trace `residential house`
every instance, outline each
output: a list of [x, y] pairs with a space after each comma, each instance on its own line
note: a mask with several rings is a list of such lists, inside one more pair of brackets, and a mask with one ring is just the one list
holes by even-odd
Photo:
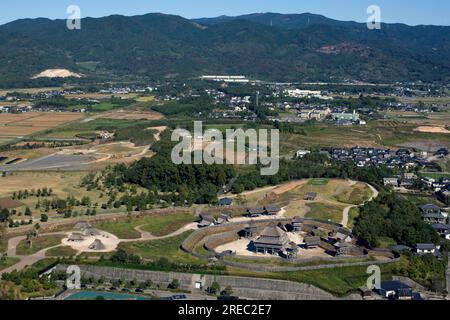
[[399, 281], [382, 281], [379, 288], [376, 288], [377, 292], [381, 295], [387, 299], [391, 299], [392, 298], [402, 300], [411, 300], [413, 295], [413, 291], [411, 287]]
[[450, 224], [446, 224], [438, 223], [436, 224], [432, 224], [433, 229], [441, 236], [447, 239], [448, 240], [450, 240]]
[[391, 177], [393, 178], [384, 178], [383, 181], [384, 186], [388, 186], [397, 187], [399, 186], [399, 179], [395, 177]]
[[296, 157], [300, 159], [305, 157], [306, 155], [311, 153], [311, 151], [307, 150], [298, 150], [296, 154]]
[[417, 243], [415, 247], [415, 251], [416, 253], [421, 255], [424, 254], [435, 254], [435, 253], [437, 250], [436, 245], [435, 245], [431, 243]]

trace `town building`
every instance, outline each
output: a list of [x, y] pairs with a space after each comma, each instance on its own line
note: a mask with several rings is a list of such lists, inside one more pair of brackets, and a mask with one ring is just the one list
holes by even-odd
[[354, 111], [351, 113], [344, 113], [346, 112], [338, 113], [332, 113], [331, 116], [333, 120], [337, 121], [341, 120], [348, 121], [355, 123], [355, 122], [359, 122], [360, 118], [360, 115]]

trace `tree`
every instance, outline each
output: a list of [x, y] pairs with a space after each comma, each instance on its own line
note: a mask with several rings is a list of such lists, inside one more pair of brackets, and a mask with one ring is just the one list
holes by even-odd
[[231, 286], [227, 286], [222, 293], [223, 296], [231, 296], [233, 293], [232, 287]]
[[219, 283], [215, 281], [214, 281], [209, 288], [209, 293], [214, 294], [216, 294], [220, 292], [221, 288]]
[[180, 284], [179, 280], [177, 279], [173, 279], [169, 286], [170, 286], [170, 288], [175, 290], [179, 288]]
[[26, 207], [25, 211], [25, 215], [28, 216], [32, 216], [32, 213], [29, 207]]

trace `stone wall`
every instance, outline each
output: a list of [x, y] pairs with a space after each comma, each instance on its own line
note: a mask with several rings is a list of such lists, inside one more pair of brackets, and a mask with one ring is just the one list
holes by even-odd
[[[196, 292], [195, 285], [197, 282], [202, 284], [203, 290], [206, 290], [214, 282], [218, 282], [223, 290], [228, 285], [233, 289], [233, 294], [243, 298], [266, 300], [329, 300], [338, 299], [331, 294], [312, 285], [288, 281], [245, 277], [223, 276], [192, 274], [169, 272], [148, 271], [84, 265], [80, 265], [83, 275], [89, 276], [93, 276], [97, 278], [103, 277], [109, 280], [114, 280], [123, 279], [127, 281], [135, 279], [139, 281], [144, 281], [150, 279], [153, 283], [161, 288], [167, 288], [173, 279], [178, 279], [180, 283], [180, 289]], [[67, 266], [65, 265], [58, 265], [56, 270], [65, 272]], [[358, 296], [351, 296], [346, 299], [354, 299]]]

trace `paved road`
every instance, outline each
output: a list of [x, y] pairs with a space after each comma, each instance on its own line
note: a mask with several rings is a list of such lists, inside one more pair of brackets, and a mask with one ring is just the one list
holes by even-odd
[[[15, 270], [20, 271], [27, 267], [37, 262], [46, 258], [46, 252], [51, 249], [62, 246], [62, 244], [57, 245], [52, 247], [46, 248], [32, 255], [23, 256], [21, 255], [17, 255], [17, 247], [21, 241], [25, 240], [27, 238], [24, 236], [20, 236], [9, 239], [8, 244], [7, 253], [8, 257], [18, 258], [20, 261], [14, 265], [6, 269], [0, 270], [0, 278], [3, 273], [9, 273]], [[51, 235], [64, 235], [68, 233], [58, 232], [60, 233], [53, 233], [45, 234], [46, 236]]]
[[45, 170], [54, 170], [58, 169], [75, 170], [86, 168], [87, 164], [90, 160], [89, 156], [81, 155], [73, 155], [53, 154], [42, 157], [17, 164], [7, 165], [0, 166], [0, 171], [22, 171]]

